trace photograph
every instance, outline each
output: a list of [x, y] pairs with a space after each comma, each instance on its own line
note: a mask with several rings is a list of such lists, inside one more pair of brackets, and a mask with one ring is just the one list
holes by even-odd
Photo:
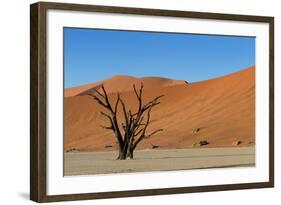
[[256, 37], [249, 36], [216, 35], [129, 30], [98, 29], [92, 28], [63, 27], [63, 73], [64, 77], [63, 124], [64, 176], [71, 176], [105, 174], [184, 170], [199, 169], [255, 167], [255, 67]]

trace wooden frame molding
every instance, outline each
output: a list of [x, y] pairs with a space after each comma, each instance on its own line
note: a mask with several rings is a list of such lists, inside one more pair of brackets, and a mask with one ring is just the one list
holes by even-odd
[[[30, 5], [30, 77], [31, 81], [30, 88], [30, 177], [30, 199], [37, 202], [51, 202], [56, 201], [79, 200], [107, 198], [140, 196], [200, 192], [245, 189], [274, 187], [274, 17], [225, 14], [212, 13], [194, 12], [167, 10], [117, 7], [58, 3], [40, 2]], [[264, 22], [269, 24], [269, 49], [270, 97], [269, 135], [270, 137], [269, 141], [270, 159], [269, 172], [270, 176], [268, 182], [219, 185], [190, 187], [141, 190], [121, 191], [111, 192], [95, 193], [63, 195], [47, 195], [46, 190], [47, 183], [46, 180], [46, 131], [46, 86], [46, 14], [48, 9], [75, 11], [96, 12], [145, 15], [160, 16], [183, 17], [189, 18], [212, 19], [239, 21]]]

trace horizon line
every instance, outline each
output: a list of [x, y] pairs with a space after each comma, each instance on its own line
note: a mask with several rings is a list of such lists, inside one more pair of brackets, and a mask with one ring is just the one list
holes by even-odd
[[121, 75], [123, 74], [118, 75], [114, 75], [110, 76], [107, 78], [96, 81], [90, 82], [83, 84], [81, 84], [69, 87], [66, 87], [64, 83], [63, 87], [64, 85], [64, 89], [70, 89], [75, 88], [92, 84], [96, 83], [110, 79], [114, 77], [127, 77], [139, 79], [146, 78], [161, 78], [171, 80], [184, 81], [188, 83], [188, 84], [199, 83], [197, 82], [202, 82], [219, 78], [234, 74], [242, 71], [245, 70], [255, 67], [255, 63], [254, 65], [248, 66], [245, 68], [232, 72], [227, 74], [221, 75], [207, 79], [196, 81], [189, 81], [185, 79], [177, 79], [161, 76], [141, 76], [141, 77], [130, 75]]

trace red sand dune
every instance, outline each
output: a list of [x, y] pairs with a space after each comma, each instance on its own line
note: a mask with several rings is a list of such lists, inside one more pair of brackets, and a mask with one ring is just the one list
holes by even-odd
[[[163, 78], [152, 77], [142, 78], [137, 78], [125, 76], [116, 76], [100, 82], [65, 90], [64, 109], [64, 146], [65, 150], [74, 148], [83, 151], [108, 150], [115, 149], [116, 145], [112, 131], [101, 128], [100, 125], [107, 125], [107, 119], [100, 115], [99, 111], [104, 109], [94, 101], [91, 97], [85, 94], [98, 88], [100, 83], [103, 83], [109, 94], [110, 101], [115, 103], [116, 95], [116, 91], [120, 92], [122, 98], [127, 106], [134, 110], [137, 101], [131, 87], [134, 83], [138, 85], [143, 81], [144, 87], [144, 101], [148, 101], [159, 95], [166, 95], [160, 100], [161, 104], [155, 107], [151, 113], [154, 121], [150, 126], [150, 131], [161, 128], [165, 131], [160, 132], [149, 139], [143, 140], [138, 147], [140, 149], [151, 148], [151, 144], [156, 145], [163, 149], [172, 148], [190, 148], [195, 143], [201, 140], [205, 140], [211, 143], [203, 147], [221, 147], [236, 146], [232, 143], [239, 141], [243, 142], [238, 146], [253, 146], [255, 143], [255, 66], [229, 75], [214, 79], [188, 84], [184, 81], [180, 81]], [[199, 128], [199, 132], [193, 134], [193, 130]]]
[[110, 78], [103, 81], [98, 82], [80, 86], [72, 88], [65, 89], [64, 97], [71, 97], [73, 96], [86, 94], [88, 92], [99, 88], [101, 84], [103, 84], [107, 92], [109, 93], [130, 91], [133, 90], [133, 84], [139, 85], [141, 82], [145, 83], [145, 87], [147, 88], [151, 88], [171, 86], [181, 84], [187, 84], [187, 82], [182, 80], [172, 80], [167, 78], [155, 77], [149, 77], [137, 78], [129, 76], [125, 76], [119, 75], [121, 76], [114, 76]]

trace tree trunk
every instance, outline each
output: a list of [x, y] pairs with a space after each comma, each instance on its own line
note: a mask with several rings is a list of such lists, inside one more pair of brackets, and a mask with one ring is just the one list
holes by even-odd
[[119, 143], [118, 149], [119, 147], [119, 153], [117, 158], [115, 159], [120, 160], [125, 160], [127, 157], [127, 149], [124, 149], [124, 144]]
[[127, 157], [127, 153], [122, 151], [123, 150], [119, 150], [119, 154], [117, 158], [117, 160], [125, 160]]
[[130, 148], [128, 149], [119, 149], [119, 154], [117, 158], [117, 160], [126, 160], [128, 158], [133, 159], [134, 157], [134, 149]]
[[127, 155], [128, 158], [133, 159], [134, 157], [134, 149], [129, 149]]
[[[106, 117], [110, 123], [109, 126], [102, 126], [103, 128], [108, 129], [113, 131], [118, 144], [119, 154], [116, 160], [126, 160], [127, 158], [134, 159], [134, 151], [139, 142], [146, 138], [148, 138], [162, 130], [163, 129], [159, 129], [149, 134], [146, 134], [147, 126], [152, 122], [150, 119], [150, 113], [153, 107], [161, 103], [158, 100], [164, 95], [161, 95], [148, 102], [144, 105], [142, 101], [143, 85], [142, 83], [138, 93], [135, 85], [133, 85], [134, 91], [138, 101], [138, 107], [136, 113], [133, 113], [130, 109], [126, 109], [125, 104], [121, 98], [119, 93], [117, 93], [117, 99], [114, 106], [110, 104], [109, 98], [103, 84], [101, 86], [102, 92], [95, 90], [95, 94], [87, 94], [90, 96], [100, 105], [105, 108], [107, 112], [100, 111], [100, 114]], [[125, 122], [121, 123], [122, 127], [119, 128], [120, 124], [118, 121], [117, 116], [118, 106], [120, 102], [123, 109], [123, 113]], [[123, 128], [124, 132], [121, 132], [121, 128]]]

